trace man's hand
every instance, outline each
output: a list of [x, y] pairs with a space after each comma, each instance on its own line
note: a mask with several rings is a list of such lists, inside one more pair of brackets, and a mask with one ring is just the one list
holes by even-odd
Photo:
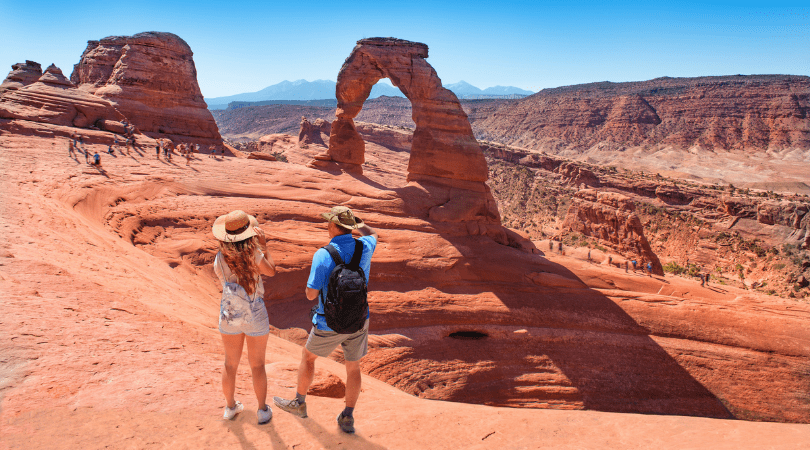
[[376, 239], [374, 240], [379, 240], [378, 237], [376, 230], [375, 230], [366, 224], [365, 223], [360, 227], [355, 230], [362, 236], [372, 236]]

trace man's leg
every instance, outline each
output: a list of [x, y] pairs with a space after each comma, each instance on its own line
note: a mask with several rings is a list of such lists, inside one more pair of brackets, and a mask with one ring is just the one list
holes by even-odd
[[298, 376], [297, 393], [301, 396], [305, 397], [311, 384], [312, 384], [314, 377], [316, 355], [311, 352], [304, 347], [302, 352], [302, 356], [298, 372]]
[[354, 408], [360, 395], [361, 387], [361, 371], [359, 361], [345, 361], [347, 376], [345, 400], [346, 407]]

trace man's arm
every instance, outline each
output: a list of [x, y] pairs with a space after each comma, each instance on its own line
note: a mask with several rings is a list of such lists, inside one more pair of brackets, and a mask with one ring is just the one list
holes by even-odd
[[362, 236], [372, 236], [376, 239], [374, 240], [379, 240], [377, 232], [372, 228], [366, 224], [365, 223], [359, 228], [357, 228], [358, 233]]
[[316, 300], [319, 294], [319, 290], [307, 287], [306, 290], [306, 295], [308, 300]]

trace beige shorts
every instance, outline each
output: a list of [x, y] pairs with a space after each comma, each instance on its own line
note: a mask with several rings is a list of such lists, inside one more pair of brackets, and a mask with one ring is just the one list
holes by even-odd
[[357, 361], [367, 354], [368, 350], [368, 333], [369, 321], [367, 318], [362, 329], [352, 334], [341, 334], [331, 331], [320, 330], [313, 326], [306, 343], [306, 349], [317, 356], [327, 357], [341, 344], [344, 354], [345, 361]]

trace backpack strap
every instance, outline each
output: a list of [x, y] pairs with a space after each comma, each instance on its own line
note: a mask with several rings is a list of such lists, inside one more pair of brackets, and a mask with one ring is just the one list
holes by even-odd
[[362, 257], [363, 249], [363, 243], [359, 240], [355, 239], [355, 249], [351, 260], [349, 266], [354, 269], [358, 268]]
[[321, 247], [326, 250], [327, 250], [335, 264], [338, 265], [344, 264], [344, 263], [340, 255], [337, 250], [332, 244], [328, 244], [327, 246]]

